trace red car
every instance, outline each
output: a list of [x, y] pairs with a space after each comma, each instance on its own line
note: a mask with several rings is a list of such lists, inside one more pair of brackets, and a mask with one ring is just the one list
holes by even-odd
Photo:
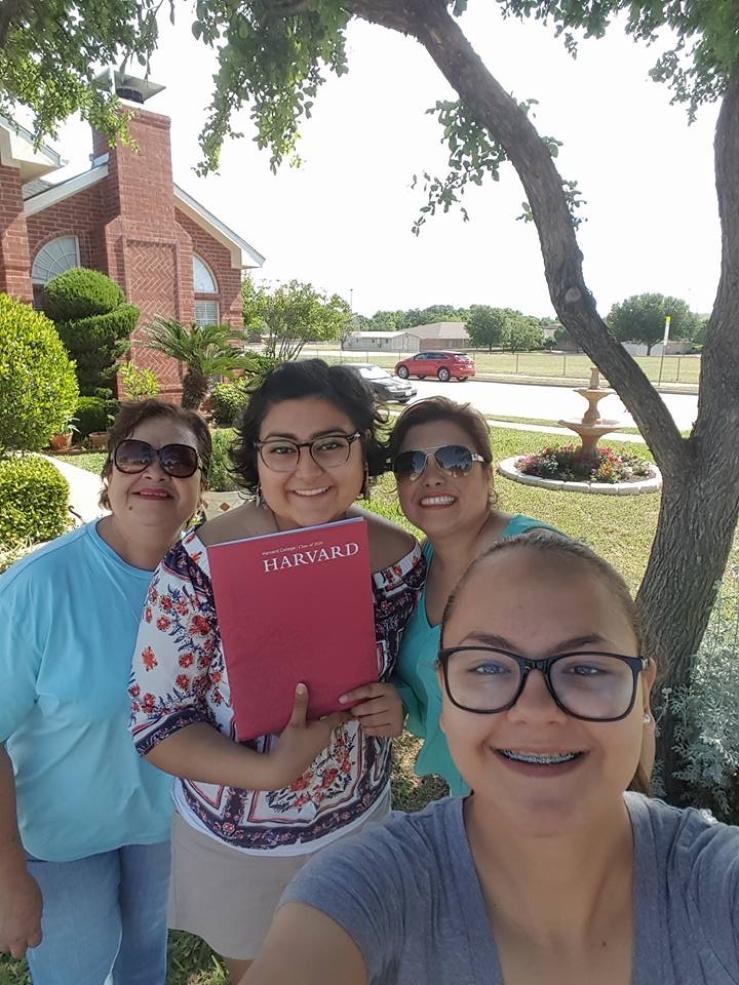
[[396, 375], [403, 379], [413, 376], [423, 379], [427, 377], [434, 377], [443, 382], [449, 381], [453, 377], [462, 382], [475, 376], [475, 366], [472, 357], [462, 352], [442, 351], [425, 351], [418, 353], [403, 360], [396, 365], [395, 370]]

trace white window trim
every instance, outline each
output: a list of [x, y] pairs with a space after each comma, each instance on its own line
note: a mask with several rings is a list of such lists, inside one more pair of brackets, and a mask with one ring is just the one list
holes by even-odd
[[[193, 252], [192, 256], [193, 260], [193, 275], [194, 293], [196, 294], [216, 296], [220, 293], [218, 281], [211, 267], [200, 254]], [[195, 266], [196, 262], [200, 263], [209, 277], [215, 290], [206, 291], [200, 290], [195, 286], [196, 274]]]
[[73, 234], [65, 234], [67, 235], [58, 236], [46, 242], [37, 252], [32, 263], [32, 284], [43, 285], [49, 281], [43, 280], [33, 276], [33, 270], [42, 252], [59, 240], [63, 240], [72, 239], [74, 242], [76, 262], [70, 269], [81, 266], [80, 255], [79, 240], [77, 236]]

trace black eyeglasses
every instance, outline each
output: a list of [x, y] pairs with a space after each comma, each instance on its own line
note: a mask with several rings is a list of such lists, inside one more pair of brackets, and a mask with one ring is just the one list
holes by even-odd
[[281, 472], [292, 472], [298, 467], [302, 448], [308, 448], [312, 459], [320, 468], [329, 469], [340, 467], [348, 461], [353, 443], [362, 436], [360, 431], [351, 434], [337, 433], [321, 436], [310, 441], [301, 443], [282, 438], [271, 439], [263, 442], [254, 442], [264, 465], [271, 470]]
[[127, 474], [139, 474], [151, 465], [157, 458], [163, 471], [171, 477], [180, 478], [189, 478], [201, 467], [197, 449], [188, 445], [176, 443], [167, 444], [157, 449], [146, 441], [128, 438], [119, 442], [113, 453], [113, 463], [120, 472]]
[[419, 479], [427, 467], [428, 461], [432, 456], [439, 469], [454, 477], [459, 477], [469, 474], [475, 462], [484, 462], [485, 458], [462, 445], [446, 445], [433, 450], [418, 449], [401, 452], [395, 459], [391, 467], [397, 480], [413, 482]]
[[439, 655], [447, 695], [452, 703], [463, 710], [480, 714], [494, 714], [513, 708], [523, 691], [528, 675], [535, 669], [544, 675], [548, 692], [560, 709], [573, 717], [586, 721], [615, 722], [625, 718], [633, 708], [639, 675], [649, 664], [648, 659], [595, 651], [567, 653], [544, 659], [531, 659], [505, 650], [480, 645], [441, 649]]

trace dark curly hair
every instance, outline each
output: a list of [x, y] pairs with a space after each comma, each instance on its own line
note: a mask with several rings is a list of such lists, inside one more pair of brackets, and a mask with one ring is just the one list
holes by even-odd
[[255, 493], [259, 483], [257, 463], [258, 453], [255, 445], [259, 441], [261, 426], [270, 408], [283, 401], [315, 397], [324, 399], [346, 414], [355, 429], [363, 434], [362, 444], [370, 476], [381, 474], [386, 468], [386, 453], [380, 437], [381, 429], [387, 424], [387, 414], [377, 405], [373, 392], [354, 370], [344, 365], [330, 365], [318, 358], [280, 364], [266, 376], [260, 386], [253, 393], [237, 427], [237, 439], [230, 451], [236, 483]]
[[105, 483], [98, 502], [105, 510], [110, 508], [107, 492], [107, 480], [113, 468], [113, 455], [116, 447], [120, 441], [131, 436], [138, 426], [151, 418], [165, 418], [188, 429], [193, 435], [202, 465], [202, 481], [205, 486], [209, 470], [212, 451], [212, 444], [210, 432], [205, 421], [197, 412], [174, 405], [160, 399], [150, 398], [144, 400], [123, 403], [108, 431], [108, 446], [107, 457], [101, 472], [101, 477]]

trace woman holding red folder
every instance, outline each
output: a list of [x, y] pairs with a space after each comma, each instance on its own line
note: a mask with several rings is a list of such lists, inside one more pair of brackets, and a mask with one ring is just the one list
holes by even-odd
[[[423, 581], [424, 563], [418, 544], [409, 534], [353, 505], [385, 460], [376, 432], [381, 421], [369, 389], [348, 368], [312, 360], [278, 366], [252, 396], [241, 423], [233, 457], [237, 478], [256, 499], [205, 524], [169, 553], [155, 573], [134, 656], [132, 674], [132, 729], [137, 749], [159, 768], [176, 775], [171, 926], [199, 935], [223, 956], [235, 981], [259, 950], [282, 889], [311, 854], [346, 834], [384, 816], [389, 808], [390, 738], [401, 733], [404, 712], [398, 694], [388, 680], [395, 666], [402, 631], [415, 605]], [[308, 694], [299, 686], [291, 719], [281, 736], [264, 736], [243, 745], [234, 741], [233, 713], [208, 564], [208, 546], [327, 522], [364, 515], [368, 525], [374, 599], [376, 639], [383, 666], [380, 682], [366, 687], [366, 697], [348, 713], [306, 722]], [[330, 598], [326, 600], [326, 619], [332, 619]]]

